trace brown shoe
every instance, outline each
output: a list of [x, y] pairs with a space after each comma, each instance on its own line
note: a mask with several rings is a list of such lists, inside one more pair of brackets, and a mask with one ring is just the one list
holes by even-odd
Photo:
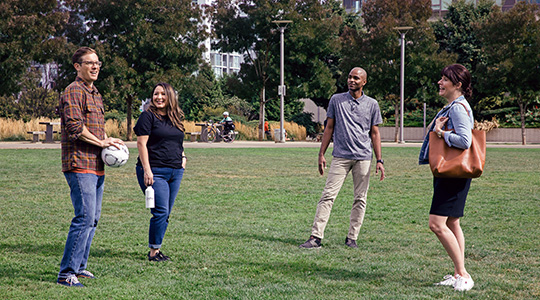
[[353, 240], [349, 238], [346, 238], [345, 243], [348, 247], [354, 248], [358, 248], [356, 241], [357, 240]]
[[321, 248], [321, 239], [313, 236], [309, 236], [311, 237], [304, 243], [298, 246], [301, 248], [312, 249], [318, 248]]

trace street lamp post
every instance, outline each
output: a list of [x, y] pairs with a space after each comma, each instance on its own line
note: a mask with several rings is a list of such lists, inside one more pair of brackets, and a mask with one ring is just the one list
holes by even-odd
[[280, 85], [278, 88], [278, 93], [280, 96], [280, 134], [279, 143], [285, 143], [284, 118], [284, 97], [286, 93], [286, 88], [284, 84], [284, 31], [288, 24], [293, 22], [290, 20], [277, 20], [272, 22], [279, 26], [278, 27], [280, 32]]
[[400, 80], [400, 134], [399, 143], [405, 143], [404, 138], [404, 124], [403, 126], [404, 120], [404, 89], [405, 67], [405, 35], [407, 31], [413, 29], [413, 27], [407, 26], [393, 28], [400, 33], [401, 53], [401, 57]]

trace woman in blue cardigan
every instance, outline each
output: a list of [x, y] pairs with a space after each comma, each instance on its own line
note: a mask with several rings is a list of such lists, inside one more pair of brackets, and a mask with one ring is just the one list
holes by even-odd
[[[464, 210], [466, 199], [471, 182], [471, 178], [442, 178], [434, 177], [433, 182], [434, 190], [429, 218], [429, 227], [435, 234], [454, 263], [454, 274], [446, 275], [443, 280], [435, 285], [452, 286], [457, 291], [468, 291], [474, 286], [474, 282], [465, 267], [465, 238], [459, 222]], [[472, 141], [472, 131], [474, 124], [474, 120], [471, 108], [466, 99], [472, 96], [471, 74], [465, 67], [459, 64], [454, 64], [444, 68], [441, 73], [442, 77], [438, 83], [439, 87], [439, 94], [449, 102], [437, 115], [431, 125], [431, 130], [437, 133], [438, 138], [444, 139], [448, 146], [463, 149], [468, 149]], [[419, 164], [429, 164], [429, 134], [427, 134], [421, 150], [419, 160]]]

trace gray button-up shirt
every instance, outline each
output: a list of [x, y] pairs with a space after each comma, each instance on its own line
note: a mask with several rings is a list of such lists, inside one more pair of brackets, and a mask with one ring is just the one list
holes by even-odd
[[334, 94], [330, 100], [326, 117], [334, 119], [334, 127], [333, 138], [334, 146], [332, 156], [354, 160], [372, 160], [372, 143], [370, 133], [371, 127], [382, 123], [382, 118], [378, 102], [374, 99], [363, 94], [360, 98], [354, 99], [349, 92]]

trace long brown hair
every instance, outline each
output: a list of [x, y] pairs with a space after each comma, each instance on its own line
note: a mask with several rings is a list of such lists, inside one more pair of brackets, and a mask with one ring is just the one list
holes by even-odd
[[179, 129], [184, 133], [185, 129], [183, 123], [184, 117], [184, 113], [178, 104], [178, 101], [176, 93], [170, 84], [162, 82], [155, 85], [152, 91], [152, 99], [149, 106], [147, 110], [153, 113], [157, 118], [162, 119], [158, 112], [153, 101], [153, 95], [157, 87], [160, 86], [164, 89], [167, 99], [168, 106], [166, 108], [166, 112], [173, 125]]

